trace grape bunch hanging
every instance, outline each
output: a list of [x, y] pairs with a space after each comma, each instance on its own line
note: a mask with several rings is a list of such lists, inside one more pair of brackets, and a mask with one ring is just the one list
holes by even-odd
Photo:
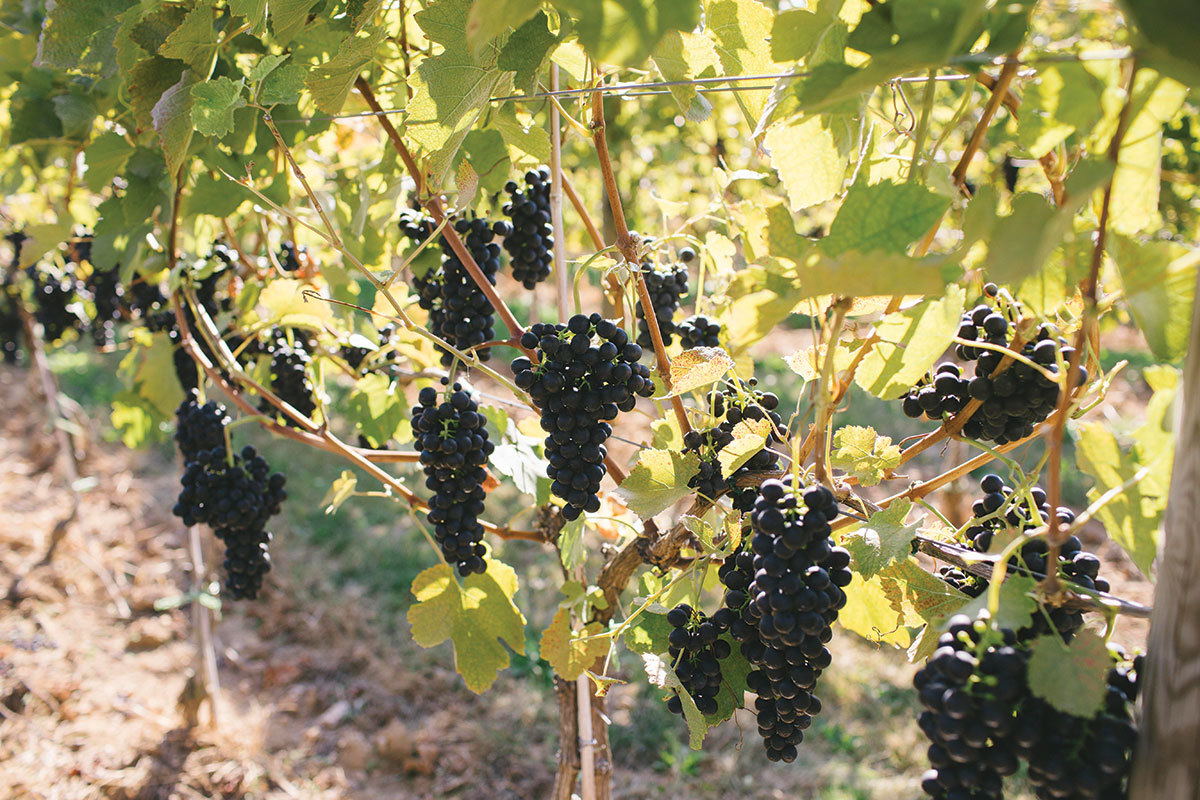
[[[721, 660], [731, 656], [731, 647], [727, 640], [718, 637], [727, 631], [732, 614], [724, 607], [710, 617], [686, 604], [679, 604], [665, 616], [672, 628], [668, 638], [670, 663], [685, 690], [695, 703], [701, 714], [710, 715], [717, 713], [718, 707], [717, 697], [722, 687]], [[668, 699], [667, 706], [672, 713], [683, 714], [683, 702], [677, 694]]]
[[462, 576], [486, 572], [485, 548], [482, 542], [484, 530], [479, 520], [484, 508], [487, 459], [495, 449], [489, 440], [484, 417], [479, 413], [477, 402], [456, 382], [444, 398], [434, 387], [424, 387], [412, 412], [412, 423], [428, 488], [432, 493], [426, 518], [434, 527], [434, 536], [447, 562], [454, 564]]
[[695, 315], [687, 318], [677, 325], [675, 332], [679, 335], [681, 344], [685, 350], [700, 347], [719, 347], [722, 327], [719, 322], [702, 315]]
[[12, 287], [4, 285], [0, 287], [0, 355], [7, 364], [17, 364], [20, 359], [23, 328], [15, 291]]
[[85, 282], [85, 286], [95, 308], [95, 315], [91, 325], [91, 333], [95, 347], [100, 348], [110, 347], [114, 343], [117, 321], [121, 318], [124, 290], [116, 268], [104, 271], [93, 266], [92, 270]]
[[[415, 277], [413, 281], [420, 307], [430, 312], [428, 330], [455, 348], [465, 350], [489, 341], [493, 328], [494, 308], [443, 235], [440, 240], [443, 257], [441, 265]], [[501, 248], [494, 240], [494, 230], [484, 218], [455, 220], [453, 226], [487, 280], [495, 286]], [[405, 236], [414, 242], [421, 242], [429, 238], [436, 229], [431, 219], [406, 210], [400, 216], [400, 227]], [[489, 348], [474, 351], [480, 361], [490, 360], [491, 355]], [[449, 366], [455, 357], [446, 350], [441, 357], [442, 365]]]
[[[673, 321], [675, 312], [679, 308], [681, 299], [688, 291], [688, 270], [684, 263], [660, 267], [645, 262], [641, 268], [651, 303], [662, 337], [664, 346], [672, 343], [676, 327]], [[641, 303], [636, 303], [636, 314], [638, 321], [638, 330], [637, 343], [648, 350], [654, 345]]]
[[[276, 329], [271, 334], [263, 350], [270, 358], [271, 390], [282, 400], [290, 405], [306, 418], [310, 418], [316, 409], [315, 388], [309, 377], [309, 368], [311, 364], [311, 345], [295, 330], [290, 338], [284, 330]], [[281, 415], [285, 424], [296, 427], [299, 423], [285, 415]], [[275, 413], [274, 408], [264, 400], [262, 406], [264, 411]]]
[[[753, 487], [740, 487], [736, 484], [740, 478], [750, 473], [778, 469], [779, 459], [772, 447], [781, 443], [777, 433], [783, 430], [783, 420], [777, 412], [779, 397], [773, 393], [757, 391], [757, 380], [752, 378], [747, 381], [726, 382], [720, 390], [714, 391], [711, 397], [712, 418], [720, 422], [708, 429], [691, 431], [684, 436], [685, 451], [696, 452], [700, 459], [699, 472], [689, 481], [689, 487], [695, 489], [701, 496], [714, 500], [728, 491], [734, 508], [744, 512], [749, 511], [759, 492]], [[723, 475], [719, 457], [720, 451], [734, 441], [733, 430], [744, 420], [754, 421], [769, 420], [770, 432], [764, 447], [726, 479]]]
[[545, 443], [553, 494], [566, 501], [561, 513], [568, 521], [578, 518], [581, 513], [599, 511], [600, 504], [597, 493], [606, 471], [604, 460], [608, 452], [605, 446], [618, 412], [633, 410], [638, 396], [649, 397], [655, 390], [647, 367], [638, 363], [643, 351], [616, 323], [595, 314], [572, 316], [566, 324], [535, 323], [521, 338], [522, 347], [536, 351], [537, 364], [524, 356], [512, 361], [515, 384], [527, 392], [541, 413], [540, 423], [547, 436]]
[[747, 677], [749, 688], [758, 695], [754, 709], [769, 760], [791, 762], [797, 755], [796, 747], [822, 705], [814, 693], [818, 677], [832, 662], [826, 644], [832, 639], [832, 626], [847, 598], [843, 589], [851, 580], [849, 552], [832, 544], [830, 522], [840, 513], [831, 492], [822, 486], [805, 489], [790, 477], [784, 480], [773, 479], [763, 482], [749, 518], [753, 533], [748, 546], [723, 564], [718, 575], [726, 589], [725, 606], [733, 616], [729, 629], [747, 660], [756, 668]]
[[225, 442], [229, 418], [224, 407], [211, 401], [200, 406], [195, 392], [191, 392], [178, 408], [176, 440], [184, 461], [181, 490], [173, 512], [185, 525], [208, 524], [225, 546], [226, 589], [233, 599], [254, 599], [261, 589], [264, 577], [270, 568], [268, 547], [272, 536], [266, 529], [269, 518], [278, 513], [285, 498], [285, 475], [271, 472], [267, 461], [249, 445], [236, 454], [230, 454]]
[[82, 329], [82, 321], [73, 308], [78, 299], [77, 291], [80, 287], [72, 271], [62, 272], [55, 268], [43, 265], [42, 267], [31, 267], [29, 271], [34, 283], [35, 320], [42, 326], [43, 339], [49, 344], [54, 344], [62, 340], [70, 331]]
[[509, 181], [504, 188], [511, 198], [502, 209], [510, 221], [494, 223], [493, 229], [495, 233], [504, 237], [503, 246], [510, 256], [513, 278], [530, 291], [549, 276], [553, 259], [553, 232], [550, 209], [550, 171], [546, 166], [525, 173], [523, 191], [515, 181]]
[[[1032, 435], [1035, 426], [1046, 419], [1056, 408], [1060, 398], [1059, 384], [1041, 371], [1056, 376], [1059, 372], [1059, 358], [1067, 365], [1076, 351], [1048, 325], [1039, 326], [1033, 339], [1021, 345], [1019, 352], [1028, 361], [1040, 366], [1040, 370], [1023, 361], [1013, 360], [1002, 369], [1003, 348], [1011, 348], [1017, 340], [1013, 326], [1002, 312], [983, 302], [962, 315], [958, 338], [978, 343], [957, 345], [955, 351], [960, 360], [975, 362], [974, 377], [968, 378], [958, 364], [947, 361], [936, 368], [932, 377], [918, 384], [903, 399], [903, 412], [914, 419], [923, 416], [940, 420], [943, 414], [957, 414], [973, 399], [982, 403], [961, 429], [964, 437], [1001, 444], [1020, 440]], [[1079, 365], [1073, 380], [1073, 386], [1082, 386], [1088, 378], [1086, 369]], [[988, 284], [985, 294], [991, 297], [997, 293], [996, 286]]]
[[302, 265], [302, 258], [306, 253], [306, 248], [302, 246], [298, 248], [293, 241], [288, 240], [282, 243], [277, 259], [280, 267], [284, 272], [291, 273], [298, 271]]

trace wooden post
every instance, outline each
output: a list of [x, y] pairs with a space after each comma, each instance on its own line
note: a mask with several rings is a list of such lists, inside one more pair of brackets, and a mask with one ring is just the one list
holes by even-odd
[[[1130, 790], [1130, 800], [1193, 800], [1200, 797], [1200, 301], [1193, 307], [1189, 348], [1181, 386], [1181, 412], [1178, 417], [1173, 471], [1164, 523], [1164, 540], [1158, 564], [1158, 575], [1142, 693], [1143, 715]], [[1196, 298], [1200, 300], [1200, 274]]]

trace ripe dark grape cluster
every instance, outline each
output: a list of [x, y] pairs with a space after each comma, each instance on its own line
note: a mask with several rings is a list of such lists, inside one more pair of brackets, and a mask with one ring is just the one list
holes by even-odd
[[831, 492], [823, 487], [804, 488], [794, 484], [790, 476], [784, 480], [765, 480], [750, 515], [753, 534], [748, 547], [724, 563], [718, 574], [726, 588], [725, 605], [734, 616], [729, 632], [740, 644], [742, 653], [756, 669], [747, 677], [749, 687], [757, 693], [756, 708], [758, 725], [769, 760], [791, 762], [797, 755], [796, 746], [822, 706], [813, 692], [821, 672], [831, 664], [831, 654], [825, 646], [832, 638], [832, 625], [847, 599], [843, 589], [851, 580], [849, 552], [832, 544], [830, 522], [839, 512]]
[[[414, 278], [413, 285], [417, 292], [420, 307], [430, 312], [428, 329], [460, 351], [487, 342], [492, 333], [494, 309], [445, 238], [441, 236], [440, 243], [443, 254], [442, 265]], [[495, 286], [501, 248], [493, 239], [495, 234], [486, 219], [458, 219], [452, 224], [489, 283]], [[436, 230], [431, 219], [408, 211], [401, 213], [400, 226], [404, 235], [417, 243], [426, 239]], [[475, 351], [481, 361], [490, 360], [491, 350], [485, 349]], [[442, 364], [449, 367], [455, 356], [444, 351], [441, 357]]]
[[[684, 437], [685, 450], [697, 453], [700, 458], [699, 471], [688, 484], [704, 497], [715, 499], [725, 492], [729, 492], [734, 509], [745, 512], [750, 510], [759, 492], [753, 487], [738, 488], [736, 484], [737, 479], [751, 472], [774, 470], [778, 468], [779, 460], [771, 448], [781, 442], [774, 432], [782, 430], [783, 422], [777, 411], [779, 401], [777, 394], [756, 390], [757, 380], [753, 378], [744, 382], [728, 382], [712, 395], [712, 417], [720, 421], [716, 426], [704, 431], [692, 431]], [[772, 429], [764, 448], [753, 456], [726, 480], [722, 475], [718, 452], [733, 441], [733, 429], [744, 420], [764, 420], [770, 420]]]
[[[727, 640], [718, 637], [728, 629], [732, 615], [728, 609], [721, 609], [710, 618], [701, 611], [686, 604], [679, 604], [665, 616], [673, 628], [669, 636], [669, 655], [674, 671], [701, 713], [707, 715], [715, 714], [718, 709], [717, 697], [722, 687], [722, 674], [720, 661], [731, 654], [731, 647]], [[672, 713], [683, 714], [682, 701], [678, 695], [673, 695], [666, 705]]]
[[0, 353], [7, 364], [17, 364], [20, 359], [23, 330], [22, 322], [17, 302], [16, 289], [7, 285], [1, 285], [0, 290]]
[[482, 542], [484, 530], [478, 519], [483, 512], [485, 493], [483, 485], [487, 478], [486, 463], [495, 446], [488, 438], [485, 418], [479, 413], [477, 402], [456, 382], [446, 397], [442, 398], [434, 387], [426, 387], [419, 392], [418, 404], [412, 408], [412, 423], [428, 488], [433, 494], [429, 502], [428, 520], [434, 527], [434, 535], [447, 562], [454, 564], [462, 576], [486, 572], [485, 548]]
[[690, 349], [698, 347], [720, 347], [721, 324], [702, 315], [694, 315], [684, 320], [676, 326], [676, 332], [679, 336], [683, 349]]
[[[999, 351], [975, 345], [956, 345], [956, 355], [961, 359], [975, 362], [975, 377], [967, 378], [957, 364], [946, 362], [937, 367], [931, 379], [922, 381], [907, 394], [903, 402], [904, 413], [914, 419], [923, 415], [939, 420], [943, 413], [956, 414], [973, 398], [983, 403], [961, 429], [964, 437], [1002, 444], [1031, 436], [1035, 426], [1047, 418], [1057, 406], [1060, 396], [1059, 384], [1025, 362], [1014, 361], [1001, 372], [997, 371], [1004, 356]], [[963, 314], [958, 336], [962, 339], [1005, 348], [1012, 343], [1012, 327], [1004, 315], [985, 302]], [[1058, 357], [1067, 364], [1075, 350], [1047, 324], [1037, 328], [1036, 337], [1022, 346], [1021, 355], [1053, 374], [1058, 374]], [[1074, 378], [1074, 386], [1082, 386], [1088, 379], [1087, 370], [1079, 365]], [[998, 291], [992, 283], [985, 287], [989, 296]]]
[[934, 654], [913, 679], [923, 708], [917, 723], [931, 743], [928, 752], [931, 768], [923, 777], [922, 790], [937, 800], [1003, 800], [1003, 778], [1017, 772], [1022, 758], [1028, 762], [1028, 778], [1040, 800], [1117, 800], [1124, 798], [1133, 747], [1138, 736], [1133, 714], [1143, 656], [1129, 660], [1119, 648], [1110, 652], [1112, 666], [1108, 674], [1105, 704], [1100, 712], [1087, 718], [1065, 713], [1032, 694], [1028, 686], [1029, 642], [1018, 633], [989, 626], [985, 619], [975, 620], [961, 614], [951, 618]]
[[[1051, 512], [1046, 493], [1039, 487], [1033, 487], [1029, 493], [1037, 507], [1036, 514], [1030, 511], [1029, 504], [996, 474], [987, 474], [980, 480], [980, 487], [984, 495], [973, 504], [974, 521], [964, 532], [967, 547], [982, 553], [989, 552], [996, 536], [1009, 529], [1024, 531], [1040, 528], [1048, 524]], [[1083, 550], [1080, 539], [1072, 534], [1060, 548], [1057, 573], [1063, 578], [1085, 589], [1109, 591], [1109, 582], [1098, 575], [1101, 560], [1094, 555]], [[1081, 628], [1084, 622], [1082, 612], [1058, 607], [1049, 607], [1034, 616], [1031, 626], [1018, 632], [1024, 640], [1049, 631], [1051, 625], [1061, 635], [1068, 638]], [[1046, 575], [1048, 547], [1043, 537], [1029, 539], [1009, 560], [1008, 571], [1012, 574], [1030, 575], [1040, 579]], [[987, 579], [954, 567], [942, 567], [939, 572], [945, 581], [971, 597], [978, 597], [987, 590], [989, 583]], [[1064, 526], [1073, 523], [1076, 515], [1067, 507], [1059, 507], [1054, 514]]]
[[261, 588], [264, 575], [270, 568], [268, 547], [272, 535], [265, 529], [269, 518], [278, 513], [286, 495], [284, 474], [271, 472], [267, 461], [248, 445], [238, 454], [229, 455], [224, 438], [228, 418], [223, 407], [213, 402], [200, 406], [193, 391], [177, 410], [177, 439], [185, 464], [181, 491], [173, 511], [187, 525], [208, 524], [226, 547], [224, 564], [227, 591], [235, 599], [254, 599]]
[[541, 427], [548, 434], [545, 443], [553, 494], [567, 502], [561, 513], [568, 521], [578, 518], [582, 512], [598, 512], [600, 505], [597, 493], [605, 472], [606, 442], [612, 431], [611, 421], [622, 411], [633, 410], [638, 396], [650, 397], [655, 389], [647, 367], [637, 363], [643, 352], [616, 323], [596, 314], [572, 316], [566, 324], [535, 323], [522, 337], [521, 345], [536, 352], [537, 364], [522, 356], [511, 363], [516, 385], [527, 392], [541, 412]]
[[280, 251], [277, 258], [280, 268], [284, 271], [289, 273], [297, 271], [301, 268], [302, 264], [301, 256], [306, 252], [306, 248], [302, 246], [299, 249], [291, 240], [282, 242]]
[[35, 318], [42, 328], [43, 340], [52, 345], [61, 340], [69, 331], [80, 329], [82, 325], [81, 320], [70, 307], [76, 302], [78, 285], [72, 273], [60, 273], [57, 269], [31, 267], [30, 272], [34, 282]]
[[[673, 321], [675, 312], [679, 307], [681, 298], [688, 293], [688, 271], [686, 266], [679, 264], [657, 268], [647, 262], [641, 268], [662, 337], [664, 345], [671, 344], [676, 327]], [[639, 332], [637, 338], [637, 343], [647, 349], [652, 348], [652, 339], [642, 306], [639, 302], [636, 306]]]
[[1119, 800], [1126, 797], [1133, 749], [1138, 735], [1134, 717], [1134, 706], [1139, 690], [1139, 674], [1144, 666], [1144, 655], [1129, 660], [1119, 649], [1114, 655], [1116, 662], [1107, 675], [1105, 704], [1103, 710], [1092, 718], [1079, 717], [1059, 710], [1039, 698], [1030, 697], [1021, 709], [1018, 720], [1020, 754], [1028, 760], [1030, 781], [1039, 800]]
[[989, 635], [985, 623], [976, 623], [963, 614], [950, 619], [948, 631], [939, 638], [938, 648], [913, 680], [923, 707], [917, 723], [931, 743], [927, 753], [932, 768], [921, 779], [924, 793], [939, 800], [1003, 800], [1003, 778], [1016, 772], [1019, 767], [1017, 739], [1017, 710], [1026, 693], [1028, 652], [1017, 647], [1017, 638], [1010, 630], [1000, 635]]
[[91, 324], [91, 332], [94, 344], [98, 348], [110, 347], [114, 343], [116, 322], [120, 319], [122, 311], [122, 301], [124, 290], [119, 280], [117, 268], [105, 271], [94, 268], [86, 280], [85, 285], [95, 308], [95, 316]]
[[[275, 330], [265, 346], [265, 352], [271, 356], [271, 388], [273, 392], [303, 415], [310, 418], [316, 408], [314, 385], [307, 374], [311, 359], [305, 340], [297, 335], [290, 342], [284, 330]], [[296, 422], [289, 417], [284, 417], [285, 424], [296, 426]], [[265, 411], [274, 411], [265, 401], [263, 407]]]
[[514, 279], [530, 290], [549, 276], [553, 259], [553, 232], [550, 209], [550, 172], [547, 166], [527, 172], [524, 177], [525, 188], [522, 192], [515, 181], [509, 181], [504, 188], [511, 200], [503, 206], [503, 211], [512, 222], [497, 222], [493, 227], [494, 232], [504, 237], [503, 245], [510, 257]]

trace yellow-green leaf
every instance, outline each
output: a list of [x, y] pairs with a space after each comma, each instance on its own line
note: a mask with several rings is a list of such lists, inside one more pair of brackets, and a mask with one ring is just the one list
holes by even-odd
[[699, 460], [696, 454], [664, 450], [644, 449], [639, 451], [637, 461], [617, 491], [631, 510], [643, 519], [651, 518], [693, 492], [687, 484], [698, 472]]
[[912, 554], [912, 543], [920, 523], [905, 524], [904, 520], [912, 506], [912, 501], [902, 500], [894, 503], [886, 509], [871, 514], [867, 522], [845, 533], [842, 544], [852, 554], [854, 565], [854, 570], [865, 578], [871, 578], [895, 562], [906, 559]]
[[259, 295], [258, 304], [262, 310], [259, 316], [266, 322], [282, 327], [299, 326], [320, 329], [333, 320], [333, 316], [328, 304], [317, 300], [310, 300], [304, 296], [304, 291], [309, 288], [301, 281], [290, 279], [279, 279], [271, 282]]
[[326, 514], [331, 514], [337, 511], [346, 500], [353, 496], [356, 490], [357, 480], [356, 476], [351, 470], [343, 470], [340, 475], [332, 484], [320, 503]]
[[898, 466], [900, 462], [900, 448], [893, 444], [890, 437], [878, 435], [872, 427], [847, 426], [839, 429], [835, 434], [832, 461], [833, 465], [844, 470], [858, 479], [859, 485], [870, 486], [878, 484], [882, 479], [886, 471]]
[[952, 284], [941, 299], [927, 299], [908, 308], [885, 316], [876, 326], [876, 333], [880, 339], [862, 361], [855, 375], [855, 382], [870, 393], [885, 400], [898, 398], [911, 388], [935, 363], [952, 343], [959, 326], [965, 295], [963, 288]]
[[671, 373], [672, 395], [681, 395], [694, 389], [712, 384], [726, 374], [734, 365], [733, 359], [720, 347], [699, 347], [686, 351], [671, 359], [670, 371]]
[[597, 635], [603, 630], [599, 622], [590, 623], [580, 631], [572, 631], [569, 609], [559, 608], [548, 627], [543, 632], [539, 647], [540, 655], [548, 661], [557, 675], [568, 681], [576, 680], [598, 659], [603, 657], [608, 651], [610, 642], [609, 638], [583, 638]]
[[768, 419], [744, 419], [731, 430], [733, 440], [721, 449], [718, 455], [723, 477], [728, 478], [765, 447], [772, 432], [771, 423]]
[[[797, 212], [831, 199], [841, 191], [846, 175], [848, 162], [839, 148], [828, 116], [798, 119], [794, 118], [777, 124], [768, 129], [764, 142], [772, 164], [784, 185], [791, 209]], [[842, 121], [837, 116], [832, 121]]]

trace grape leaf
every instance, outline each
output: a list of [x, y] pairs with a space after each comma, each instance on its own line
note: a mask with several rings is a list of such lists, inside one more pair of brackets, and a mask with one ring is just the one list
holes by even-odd
[[880, 340], [863, 359], [855, 375], [855, 382], [873, 395], [885, 400], [898, 398], [908, 391], [937, 361], [951, 344], [958, 330], [965, 297], [965, 289], [952, 284], [941, 299], [926, 299], [906, 309], [887, 315], [877, 323], [875, 331]]
[[770, 42], [771, 57], [777, 62], [799, 61], [809, 55], [820, 41], [828, 29], [828, 22], [809, 9], [795, 8], [779, 12], [774, 18], [771, 29]]
[[169, 173], [175, 175], [182, 164], [191, 141], [193, 130], [191, 113], [194, 102], [189, 89], [196, 83], [191, 70], [184, 70], [177, 83], [168, 88], [154, 105], [151, 114]]
[[309, 66], [301, 64], [286, 64], [274, 70], [263, 79], [258, 90], [258, 98], [260, 103], [267, 106], [281, 103], [291, 103], [296, 101], [305, 86], [309, 76]]
[[[501, 70], [515, 72], [514, 83], [520, 88], [532, 92], [536, 78], [554, 46], [558, 43], [560, 37], [549, 31], [549, 21], [544, 12], [539, 11], [515, 30], [504, 45], [498, 56], [497, 65]], [[477, 3], [471, 10], [484, 6], [484, 3]]]
[[551, 623], [543, 632], [539, 646], [539, 654], [548, 661], [558, 676], [567, 681], [574, 681], [587, 671], [596, 660], [604, 657], [609, 650], [610, 638], [585, 639], [584, 636], [594, 636], [602, 632], [602, 625], [597, 622], [588, 623], [581, 631], [572, 631], [569, 609], [559, 608], [555, 614]]
[[450, 640], [454, 648], [455, 666], [472, 692], [481, 693], [491, 686], [500, 671], [511, 663], [505, 644], [520, 655], [525, 652], [524, 617], [512, 600], [519, 587], [516, 572], [504, 563], [487, 558], [487, 571], [483, 574], [472, 574], [458, 581], [447, 564], [438, 564], [423, 571], [413, 580], [412, 591], [417, 601], [407, 613], [414, 641], [426, 649]]
[[85, 148], [84, 157], [87, 169], [84, 175], [84, 182], [91, 191], [99, 192], [110, 184], [113, 178], [123, 170], [128, 159], [133, 152], [133, 148], [124, 137], [114, 132], [108, 132], [97, 137]]
[[[913, 504], [906, 499], [894, 503], [886, 509], [872, 513], [865, 524], [861, 524], [844, 535], [842, 544], [852, 555], [856, 572], [867, 578], [873, 577], [895, 562], [907, 559], [912, 553], [912, 543], [919, 526], [919, 522], [906, 525], [904, 521]], [[863, 430], [874, 432], [868, 428]]]
[[474, 57], [480, 57], [485, 46], [512, 28], [518, 28], [537, 13], [540, 5], [539, 0], [486, 0], [473, 3], [468, 14], [465, 29], [465, 36]]
[[1031, 83], [1023, 95], [1018, 126], [1018, 142], [1035, 157], [1041, 157], [1078, 131], [1088, 131], [1100, 119], [1102, 112], [1101, 100], [1105, 89], [1105, 81], [1088, 67], [1087, 63], [1046, 64], [1038, 71], [1037, 80]]
[[347, 415], [354, 423], [358, 431], [374, 446], [382, 446], [395, 435], [398, 429], [407, 419], [407, 408], [403, 398], [403, 392], [385, 374], [371, 373], [358, 379], [343, 408]]
[[667, 450], [682, 450], [684, 446], [683, 437], [677, 422], [673, 416], [669, 415], [661, 419], [651, 422], [652, 439], [651, 444], [652, 449]]
[[18, 265], [18, 269], [25, 269], [35, 264], [47, 253], [58, 248], [63, 241], [70, 236], [73, 222], [69, 219], [54, 223], [43, 223], [26, 226], [23, 230], [26, 237], [21, 247], [20, 257]]
[[150, 128], [154, 126], [153, 109], [167, 91], [179, 82], [183, 73], [183, 68], [180, 62], [155, 55], [140, 61], [129, 71], [127, 80], [131, 106], [138, 131]]
[[667, 622], [665, 614], [649, 612], [643, 612], [625, 629], [624, 638], [626, 648], [632, 652], [640, 654], [656, 654], [668, 652], [669, 644], [668, 639], [672, 626]]
[[797, 212], [831, 199], [841, 191], [849, 162], [841, 150], [831, 125], [831, 119], [827, 116], [788, 120], [772, 126], [767, 130], [764, 142], [772, 164], [785, 188], [791, 209]]
[[311, 300], [305, 297], [304, 293], [309, 287], [301, 281], [292, 279], [278, 279], [269, 283], [259, 295], [258, 304], [265, 311], [259, 315], [264, 321], [282, 327], [296, 326], [320, 329], [333, 322], [333, 315], [328, 304], [317, 300]]
[[187, 15], [180, 26], [170, 33], [157, 52], [164, 57], [183, 61], [199, 75], [208, 75], [217, 46], [215, 31], [213, 25], [213, 8], [211, 3], [199, 2]]
[[[720, 63], [712, 40], [698, 34], [678, 31], [669, 31], [655, 48], [652, 58], [664, 80], [671, 82], [688, 82], [698, 78], [714, 76]], [[708, 118], [712, 105], [697, 92], [695, 84], [687, 83], [683, 85], [668, 87], [687, 119], [694, 121], [701, 121]]]
[[719, 451], [718, 457], [723, 477], [728, 478], [765, 447], [766, 443], [772, 432], [771, 422], [766, 418], [757, 420], [744, 419], [737, 424], [731, 432], [733, 440]]
[[637, 461], [617, 490], [629, 508], [642, 519], [649, 519], [668, 508], [693, 492], [687, 484], [699, 471], [699, 459], [695, 453], [684, 453], [662, 450], [644, 449], [638, 452]]
[[1028, 686], [1033, 695], [1042, 698], [1055, 708], [1078, 717], [1091, 718], [1103, 707], [1107, 674], [1113, 662], [1103, 637], [1088, 628], [1078, 632], [1068, 647], [1055, 635], [1042, 636], [1034, 642], [1028, 668]]
[[354, 496], [357, 485], [357, 478], [354, 472], [347, 470], [343, 470], [340, 475], [332, 484], [319, 504], [323, 509], [325, 514], [334, 514], [344, 502]]
[[873, 642], [886, 642], [905, 649], [911, 642], [910, 628], [915, 628], [930, 620], [949, 615], [962, 606], [969, 598], [939, 578], [927, 572], [911, 557], [891, 563], [879, 573], [866, 579], [855, 572], [850, 585], [845, 588], [848, 603], [839, 613], [838, 622], [845, 628]]
[[736, 710], [745, 706], [745, 694], [748, 690], [747, 677], [754, 668], [741, 652], [739, 644], [726, 633], [720, 637], [730, 643], [731, 655], [720, 661], [721, 671], [721, 686], [716, 698], [717, 702], [717, 712], [704, 715], [705, 724], [710, 728], [731, 718]]
[[[889, 180], [867, 186], [860, 180], [852, 186], [830, 227], [829, 234], [822, 242], [824, 252], [830, 256], [837, 256], [851, 250], [867, 253], [903, 254], [906, 248], [929, 230], [949, 207], [949, 199], [917, 183], [894, 183]], [[854, 292], [859, 297], [865, 292]]]
[[561, 11], [571, 15], [580, 44], [597, 62], [619, 66], [640, 66], [665, 34], [672, 30], [692, 30], [699, 20], [700, 4], [692, 0], [554, 0], [553, 4]]
[[251, 30], [257, 35], [261, 35], [265, 30], [267, 18], [267, 0], [229, 0], [230, 11], [234, 14], [244, 17], [248, 23], [252, 26]]
[[332, 115], [340, 112], [359, 73], [372, 59], [377, 49], [387, 36], [384, 28], [377, 28], [372, 33], [363, 35], [353, 34], [342, 42], [333, 58], [313, 68], [308, 72], [305, 82], [318, 109]]
[[989, 611], [990, 592], [986, 592], [970, 601], [954, 613], [961, 613], [973, 619], [977, 618], [983, 610], [988, 609], [993, 623], [1001, 629], [1018, 630], [1029, 625], [1035, 614], [1039, 613], [1037, 600], [1032, 595], [1037, 586], [1037, 580], [1031, 577], [1009, 574], [1000, 587], [998, 607], [993, 614]]
[[59, 0], [49, 10], [43, 23], [37, 51], [36, 66], [55, 67], [66, 70], [76, 70], [105, 77], [112, 75], [117, 67], [114, 40], [120, 25], [119, 15], [134, 4], [134, 0]]
[[290, 57], [290, 54], [268, 54], [262, 56], [249, 71], [246, 76], [246, 80], [252, 84], [260, 82]]
[[890, 437], [878, 435], [872, 427], [847, 426], [837, 430], [834, 436], [834, 451], [832, 455], [832, 464], [854, 476], [862, 486], [874, 486], [882, 480], [885, 472], [899, 465], [900, 461], [900, 448], [893, 444]]
[[[769, 43], [775, 16], [772, 10], [757, 0], [708, 0], [705, 4], [706, 33], [714, 40], [717, 53], [726, 75], [748, 75], [769, 73], [774, 71]], [[753, 126], [767, 101], [769, 91], [738, 91], [735, 96], [748, 123]]]
[[698, 388], [710, 385], [725, 375], [734, 365], [733, 359], [720, 347], [698, 347], [684, 352], [672, 359], [670, 364], [672, 395], [680, 395]]
[[1171, 362], [1180, 361], [1188, 350], [1197, 266], [1195, 251], [1181, 244], [1168, 241], [1139, 241], [1123, 236], [1112, 236], [1110, 250], [1125, 289], [1125, 298], [1134, 319], [1156, 357]]
[[268, 0], [268, 5], [271, 24], [276, 41], [280, 45], [287, 45], [307, 23], [309, 13], [321, 0]]
[[125, 390], [118, 393], [113, 399], [110, 421], [114, 428], [119, 434], [124, 445], [135, 450], [153, 440], [161, 420], [156, 415], [150, 403], [133, 390]]
[[220, 138], [232, 132], [234, 128], [234, 111], [247, 105], [241, 94], [244, 82], [240, 80], [236, 83], [227, 77], [220, 77], [209, 81], [193, 85], [191, 91], [193, 102], [192, 119], [195, 130], [203, 135]]
[[645, 653], [642, 657], [648, 678], [652, 685], [673, 691], [680, 698], [684, 717], [689, 733], [689, 747], [694, 750], [700, 750], [706, 734], [706, 724], [693, 699], [683, 686], [669, 662], [658, 654]]

